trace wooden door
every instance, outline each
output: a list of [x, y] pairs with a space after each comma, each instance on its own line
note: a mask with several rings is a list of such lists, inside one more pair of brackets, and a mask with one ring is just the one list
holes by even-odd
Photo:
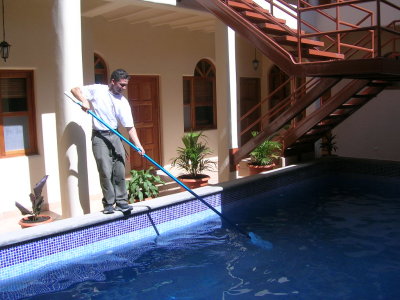
[[[260, 78], [240, 78], [240, 116], [242, 116], [255, 106], [260, 104]], [[252, 123], [256, 120], [260, 118], [261, 114], [261, 108], [259, 107], [241, 121], [240, 125], [241, 131], [248, 127]], [[260, 131], [260, 124], [258, 123], [248, 131], [240, 137], [240, 141], [241, 145], [243, 145], [252, 138], [251, 131]]]
[[[289, 76], [278, 68], [275, 64], [271, 69], [269, 75], [269, 93], [270, 95], [273, 91], [274, 93], [273, 95], [270, 99], [270, 105], [269, 109], [271, 109], [285, 99], [290, 95], [291, 89], [289, 78]], [[271, 119], [272, 122], [272, 119], [276, 118], [276, 115], [275, 117]], [[286, 82], [285, 86], [283, 84]]]
[[[142, 145], [145, 150], [147, 155], [157, 162], [161, 163], [160, 134], [160, 130], [159, 126], [160, 122], [159, 103], [159, 76], [136, 75], [132, 75], [128, 85], [128, 99], [131, 107], [135, 125], [138, 135]], [[131, 169], [141, 170], [153, 165], [146, 159], [140, 156], [132, 147], [130, 150], [130, 163]]]

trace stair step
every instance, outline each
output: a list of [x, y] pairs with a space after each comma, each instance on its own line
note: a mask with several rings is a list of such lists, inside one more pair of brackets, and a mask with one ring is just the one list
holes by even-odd
[[372, 81], [368, 83], [368, 86], [375, 87], [382, 87], [382, 86], [384, 87], [388, 85], [388, 82], [384, 81], [380, 81], [376, 80], [378, 81]]
[[[241, 13], [243, 14], [243, 16], [254, 21], [259, 22], [270, 22], [268, 18], [267, 18], [263, 15], [259, 13], [250, 11], [245, 11]], [[277, 18], [274, 17], [274, 18], [278, 23], [282, 24], [286, 24], [286, 20]]]
[[364, 104], [355, 104], [349, 103], [345, 103], [341, 105], [340, 108], [343, 109], [352, 109], [361, 107]]
[[[289, 45], [297, 45], [299, 39], [297, 37], [288, 35], [284, 35], [286, 36], [280, 36], [274, 37], [274, 40], [282, 44]], [[319, 41], [310, 39], [302, 38], [301, 40], [301, 44], [305, 46], [316, 47], [322, 47], [324, 46], [324, 42]]]
[[227, 2], [228, 6], [229, 6], [237, 10], [250, 10], [252, 9], [251, 6], [248, 5], [244, 3], [235, 1], [229, 1]]
[[344, 55], [342, 54], [332, 52], [316, 50], [317, 49], [308, 49], [304, 51], [302, 55], [307, 58], [321, 58], [340, 59], [344, 59]]
[[[246, 3], [229, 0], [228, 0], [227, 4], [234, 9], [241, 11], [242, 10], [247, 10], [251, 11], [254, 10], [255, 4], [255, 3], [250, 0], [248, 1], [243, 1], [248, 3], [246, 5]], [[257, 7], [257, 10], [262, 12], [266, 14], [269, 14], [269, 10], [259, 7]]]
[[337, 118], [328, 116], [318, 124], [321, 124], [321, 126], [325, 126], [334, 127], [338, 124], [340, 123], [340, 122], [339, 118]]
[[334, 112], [330, 114], [327, 117], [327, 118], [332, 119], [339, 119], [345, 117], [345, 114], [342, 112]]
[[[266, 33], [279, 35], [283, 35], [288, 33], [286, 29], [278, 25], [269, 23], [261, 23], [263, 24], [258, 24], [258, 27]], [[295, 33], [296, 33], [297, 30], [293, 29], [292, 28], [292, 32]]]

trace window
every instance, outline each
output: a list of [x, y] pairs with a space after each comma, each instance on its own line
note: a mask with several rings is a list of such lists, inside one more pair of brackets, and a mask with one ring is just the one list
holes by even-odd
[[106, 64], [103, 58], [98, 55], [99, 54], [94, 54], [94, 67], [95, 79], [95, 83], [102, 84], [108, 84], [108, 72]]
[[33, 83], [33, 71], [24, 71], [0, 70], [0, 99], [1, 103], [0, 108], [0, 157], [7, 157], [24, 155], [37, 153], [36, 138], [36, 128], [34, 102]]
[[183, 79], [183, 94], [184, 116], [184, 130], [186, 131], [196, 130], [215, 129], [217, 124], [216, 119], [216, 96], [215, 88], [216, 84], [215, 77], [215, 69], [212, 63], [207, 60], [201, 60], [196, 66], [194, 73], [194, 76], [185, 76]]

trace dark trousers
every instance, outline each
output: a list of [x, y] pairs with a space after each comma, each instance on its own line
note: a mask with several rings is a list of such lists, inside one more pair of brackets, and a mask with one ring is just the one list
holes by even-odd
[[98, 170], [103, 196], [102, 202], [104, 207], [108, 205], [112, 205], [116, 203], [117, 205], [126, 204], [128, 197], [125, 181], [125, 151], [123, 147], [122, 142], [118, 136], [111, 132], [103, 132], [93, 131], [92, 138], [92, 147]]

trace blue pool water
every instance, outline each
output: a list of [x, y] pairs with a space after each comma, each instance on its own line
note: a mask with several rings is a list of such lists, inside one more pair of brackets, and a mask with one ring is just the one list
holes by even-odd
[[272, 250], [266, 250], [252, 243], [247, 237], [222, 223], [217, 215], [204, 222], [147, 240], [74, 261], [48, 266], [47, 270], [26, 275], [17, 280], [0, 283], [0, 299], [126, 299], [155, 300], [189, 299], [193, 300], [274, 299], [397, 299], [400, 292], [398, 285], [400, 281], [400, 182], [399, 178], [362, 176], [347, 174], [307, 180], [241, 201], [223, 214], [249, 232], [253, 232], [273, 245]]

